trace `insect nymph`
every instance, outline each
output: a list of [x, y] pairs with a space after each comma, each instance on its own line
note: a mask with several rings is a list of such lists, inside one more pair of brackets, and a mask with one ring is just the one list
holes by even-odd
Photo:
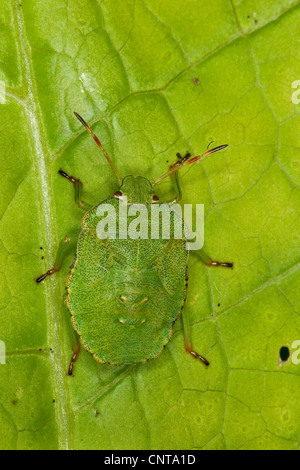
[[[194, 350], [192, 345], [188, 313], [182, 310], [186, 299], [188, 275], [188, 252], [186, 248], [187, 238], [154, 239], [101, 239], [97, 234], [97, 225], [99, 221], [99, 209], [104, 204], [112, 204], [119, 218], [119, 201], [126, 198], [128, 206], [136, 204], [144, 204], [149, 211], [152, 205], [158, 202], [158, 198], [154, 193], [154, 187], [164, 179], [170, 176], [174, 184], [174, 198], [166, 203], [168, 207], [181, 199], [178, 172], [181, 168], [222, 149], [228, 145], [222, 145], [206, 151], [204, 154], [192, 157], [189, 153], [182, 157], [177, 153], [177, 160], [166, 173], [152, 182], [141, 176], [126, 176], [122, 178], [97, 137], [86, 123], [78, 114], [74, 113], [93, 138], [111, 167], [119, 183], [119, 190], [86, 212], [81, 223], [82, 229], [78, 238], [76, 254], [68, 276], [66, 303], [70, 313], [73, 327], [83, 346], [101, 363], [120, 364], [144, 362], [159, 355], [172, 336], [173, 326], [182, 311], [183, 320], [185, 350], [208, 366], [209, 362]], [[60, 270], [65, 249], [71, 239], [66, 236], [60, 243], [54, 266], [36, 279], [37, 285], [49, 276]], [[74, 184], [76, 204], [83, 209], [82, 192], [82, 182], [61, 169], [57, 172]], [[233, 263], [214, 261], [201, 250], [200, 257], [206, 265], [233, 268]], [[67, 374], [72, 375], [74, 364], [81, 350], [77, 339], [73, 346], [73, 353]], [[174, 212], [171, 224], [175, 224]]]

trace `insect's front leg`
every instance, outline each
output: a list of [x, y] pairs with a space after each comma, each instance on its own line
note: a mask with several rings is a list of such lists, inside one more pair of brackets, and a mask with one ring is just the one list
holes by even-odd
[[82, 191], [83, 187], [82, 182], [78, 179], [74, 177], [67, 174], [64, 170], [60, 169], [58, 173], [72, 183], [74, 187], [74, 194], [75, 202], [78, 206], [80, 208], [85, 210], [86, 211], [92, 207], [92, 205], [87, 203], [86, 202], [82, 200]]
[[47, 277], [57, 272], [61, 269], [63, 260], [69, 244], [70, 244], [71, 240], [70, 236], [66, 236], [60, 241], [55, 261], [54, 266], [45, 273], [34, 280], [38, 284], [44, 280]]
[[[175, 172], [170, 174], [171, 179], [175, 190], [175, 197], [170, 201], [168, 201], [169, 204], [176, 203], [180, 202], [182, 198], [182, 194], [179, 182], [178, 171]], [[188, 153], [183, 157], [178, 153], [177, 152], [177, 157], [179, 161], [179, 163], [181, 163], [185, 161], [190, 157], [190, 153]], [[170, 168], [171, 169], [176, 164], [172, 164]], [[179, 171], [180, 167], [178, 167]]]
[[182, 198], [182, 194], [179, 182], [178, 173], [179, 172], [176, 172], [171, 175], [171, 179], [175, 190], [175, 198], [172, 199], [171, 203], [176, 203], [180, 202]]

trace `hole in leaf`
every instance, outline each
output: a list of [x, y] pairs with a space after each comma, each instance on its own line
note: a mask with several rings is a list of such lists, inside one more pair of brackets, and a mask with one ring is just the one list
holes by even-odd
[[280, 349], [279, 353], [280, 357], [280, 359], [284, 362], [286, 362], [288, 359], [290, 354], [289, 349], [287, 346], [282, 346]]

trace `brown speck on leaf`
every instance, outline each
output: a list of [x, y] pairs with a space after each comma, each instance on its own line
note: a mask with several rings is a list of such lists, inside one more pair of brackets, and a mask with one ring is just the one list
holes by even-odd
[[196, 84], [200, 84], [200, 80], [196, 77], [195, 78], [194, 77], [192, 81]]
[[256, 15], [255, 11], [252, 15], [247, 15], [248, 20], [249, 19], [253, 18], [253, 19], [256, 25], [258, 22], [258, 20], [256, 16]]

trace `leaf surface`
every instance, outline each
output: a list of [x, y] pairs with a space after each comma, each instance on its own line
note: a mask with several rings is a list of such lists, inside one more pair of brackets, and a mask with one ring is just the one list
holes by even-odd
[[[293, 354], [292, 343], [300, 338], [299, 252], [300, 106], [292, 103], [292, 83], [300, 77], [299, 26], [300, 12], [299, 1], [230, 0], [130, 0], [16, 1], [2, 0], [0, 15], [0, 84], [6, 95], [0, 106], [0, 163], [1, 167], [0, 208], [0, 338], [6, 346], [6, 364], [0, 364], [0, 445], [1, 449], [298, 449], [300, 433], [300, 364], [280, 361], [279, 350], [286, 345]], [[91, 138], [73, 115], [73, 111], [80, 113], [96, 133], [122, 175], [138, 174], [154, 180], [166, 171], [178, 152], [196, 155], [205, 151], [208, 145], [230, 144], [227, 149], [181, 171], [180, 178], [184, 203], [205, 205], [205, 251], [215, 259], [234, 262], [234, 270], [206, 268], [194, 252], [190, 255], [188, 296], [185, 308], [191, 317], [194, 348], [211, 362], [207, 369], [184, 352], [182, 321], [176, 323], [173, 338], [159, 358], [137, 366], [114, 367], [97, 363], [83, 350], [76, 364], [74, 378], [66, 375], [71, 354], [68, 319], [62, 299], [69, 266], [73, 258], [82, 212], [74, 203], [73, 187], [57, 173], [60, 168], [83, 181], [85, 199], [94, 204], [118, 189], [112, 172]], [[59, 241], [68, 233], [74, 241], [61, 272], [37, 286], [33, 280], [53, 265]], [[171, 184], [165, 180], [157, 189], [161, 200], [171, 194]]]

